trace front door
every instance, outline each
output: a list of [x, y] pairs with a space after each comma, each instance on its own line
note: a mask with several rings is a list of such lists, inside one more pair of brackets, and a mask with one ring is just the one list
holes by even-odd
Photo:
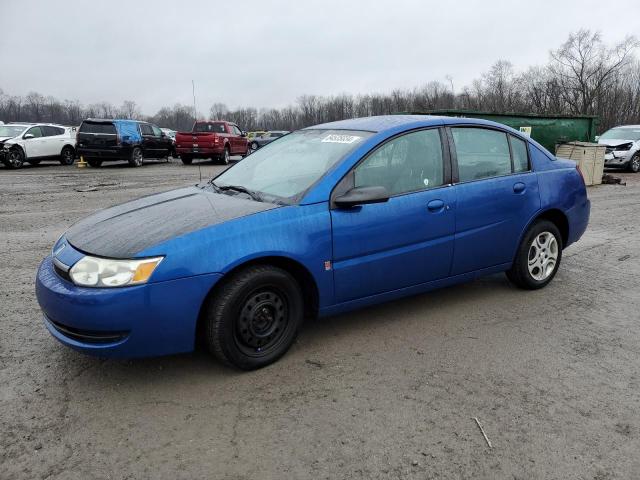
[[457, 200], [456, 216], [455, 252], [452, 275], [461, 274], [511, 262], [523, 231], [530, 219], [540, 209], [540, 199], [536, 174], [530, 170], [526, 142], [501, 130], [472, 127], [453, 127], [451, 130], [459, 179], [459, 183], [454, 186]]
[[333, 235], [333, 266], [336, 302], [342, 302], [403, 288], [446, 277], [449, 273], [453, 254], [453, 237], [455, 228], [454, 207], [455, 200], [453, 190], [449, 185], [448, 155], [443, 154], [440, 129], [433, 128], [409, 133], [392, 139], [378, 147], [354, 168], [345, 179], [352, 184], [345, 187], [384, 186], [391, 197], [386, 203], [364, 205], [348, 209], [332, 208], [331, 212]]
[[[26, 154], [27, 159], [32, 158], [45, 157], [45, 148], [44, 144], [46, 141], [44, 134], [40, 126], [36, 126], [31, 128], [23, 135], [24, 141], [24, 146]], [[24, 138], [28, 135], [34, 136], [30, 138]]]

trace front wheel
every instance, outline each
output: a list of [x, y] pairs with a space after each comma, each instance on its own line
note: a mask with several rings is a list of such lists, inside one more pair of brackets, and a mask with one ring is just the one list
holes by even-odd
[[73, 164], [74, 163], [75, 155], [74, 149], [71, 147], [67, 146], [62, 149], [60, 157], [60, 163], [63, 165], [68, 166]]
[[184, 165], [191, 165], [193, 161], [193, 158], [189, 156], [183, 155], [180, 156], [181, 160]]
[[16, 147], [17, 148], [13, 148], [6, 154], [4, 162], [7, 167], [13, 169], [21, 168], [24, 164], [25, 159], [24, 157], [24, 153], [21, 149]]
[[143, 162], [143, 153], [141, 148], [139, 147], [134, 147], [131, 153], [131, 156], [128, 163], [132, 167], [138, 167], [142, 166]]
[[251, 150], [255, 151], [256, 150], [259, 148], [259, 144], [256, 142], [252, 142], [250, 146], [251, 146]]
[[298, 283], [288, 272], [272, 266], [260, 265], [243, 269], [232, 276], [210, 297], [204, 308], [206, 341], [210, 351], [222, 362], [245, 370], [260, 368], [276, 361], [289, 349], [293, 342], [303, 318], [303, 297]]
[[561, 261], [562, 253], [562, 237], [556, 225], [548, 220], [541, 220], [536, 222], [530, 227], [517, 251], [516, 257], [511, 269], [506, 272], [508, 279], [519, 288], [532, 290], [542, 288], [552, 281], [556, 274]]
[[89, 158], [86, 160], [90, 167], [97, 168], [101, 167], [102, 163], [102, 160], [97, 159], [93, 158]]
[[633, 173], [638, 173], [640, 170], [640, 154], [636, 153], [632, 158], [630, 162], [629, 163], [629, 171]]

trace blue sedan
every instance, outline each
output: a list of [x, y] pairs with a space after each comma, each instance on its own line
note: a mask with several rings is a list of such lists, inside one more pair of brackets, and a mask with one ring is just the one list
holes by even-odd
[[223, 362], [246, 370], [262, 367], [281, 357], [291, 345], [304, 318], [334, 314], [502, 272], [519, 288], [536, 289], [546, 286], [559, 270], [563, 249], [579, 239], [587, 227], [591, 207], [582, 177], [574, 162], [556, 158], [537, 143], [508, 127], [487, 121], [457, 118], [395, 115], [339, 121], [300, 130], [262, 148], [207, 183], [150, 196], [98, 212], [72, 226], [55, 244], [37, 272], [36, 292], [47, 330], [62, 343], [84, 353], [108, 357], [142, 357], [191, 351], [200, 335], [212, 353]]

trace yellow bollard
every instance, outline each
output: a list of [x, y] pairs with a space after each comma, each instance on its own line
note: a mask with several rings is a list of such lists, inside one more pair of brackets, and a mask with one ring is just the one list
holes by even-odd
[[77, 162], [77, 167], [80, 168], [85, 168], [87, 166], [87, 162], [84, 160], [83, 156], [80, 156], [80, 159], [78, 163]]

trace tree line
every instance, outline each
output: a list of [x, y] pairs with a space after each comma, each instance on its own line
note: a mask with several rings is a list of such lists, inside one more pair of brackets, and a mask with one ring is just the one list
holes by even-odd
[[[634, 52], [639, 45], [636, 38], [628, 37], [618, 44], [608, 45], [603, 42], [600, 33], [587, 30], [581, 30], [571, 34], [559, 48], [551, 51], [546, 65], [532, 66], [522, 72], [516, 72], [511, 62], [500, 59], [469, 85], [456, 92], [450, 77], [447, 82], [432, 81], [412, 90], [394, 90], [390, 93], [328, 96], [305, 95], [298, 98], [295, 104], [282, 108], [257, 109], [253, 108], [229, 109], [224, 103], [216, 103], [210, 107], [209, 118], [233, 121], [246, 130], [293, 130], [316, 124], [348, 118], [404, 112], [424, 112], [441, 109], [478, 110], [492, 112], [524, 112], [540, 114], [595, 115], [600, 116], [600, 130], [605, 130], [615, 125], [640, 123], [640, 62]], [[164, 127], [180, 130], [190, 130], [194, 119], [194, 107], [178, 104], [161, 108], [154, 116], [144, 116], [134, 101], [128, 100], [118, 107], [106, 102], [84, 105], [72, 100], [60, 100], [33, 92], [25, 96], [13, 96], [0, 91], [0, 121], [47, 122], [78, 126], [84, 118], [123, 118], [147, 120]]]

